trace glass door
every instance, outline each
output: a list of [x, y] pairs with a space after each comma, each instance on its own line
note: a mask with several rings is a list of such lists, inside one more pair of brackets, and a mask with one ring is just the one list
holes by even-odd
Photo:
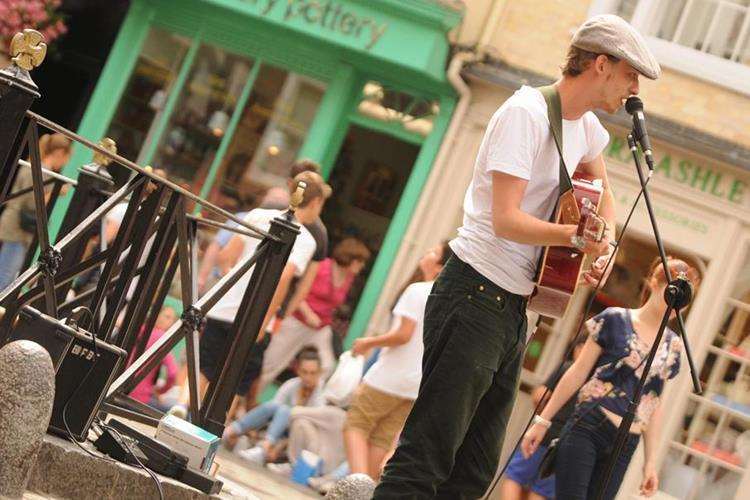
[[382, 290], [424, 184], [429, 174], [434, 153], [439, 145], [439, 136], [432, 133], [438, 118], [446, 122], [453, 107], [441, 107], [442, 102], [417, 93], [410, 93], [375, 80], [362, 80], [354, 104], [349, 113], [347, 128], [343, 129], [332, 147], [337, 153], [331, 163], [330, 182], [333, 188], [333, 195], [324, 208], [322, 219], [328, 228], [331, 249], [344, 237], [353, 236], [362, 240], [372, 252], [371, 260], [355, 282], [335, 328], [336, 333], [350, 341], [364, 333]]
[[[350, 291], [346, 305], [342, 309], [341, 318], [348, 318], [357, 307], [359, 299], [392, 220], [420, 149], [418, 145], [408, 143], [386, 134], [357, 125], [351, 125], [338, 154], [329, 181], [333, 189], [333, 194], [326, 204], [321, 217], [328, 230], [331, 250], [340, 240], [351, 236], [360, 239], [372, 252], [372, 257], [366, 268], [360, 273]], [[337, 333], [346, 335], [346, 325], [344, 321]]]

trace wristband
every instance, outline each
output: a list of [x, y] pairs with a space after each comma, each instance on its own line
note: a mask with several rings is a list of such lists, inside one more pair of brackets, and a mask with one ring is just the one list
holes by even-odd
[[549, 429], [551, 425], [551, 421], [545, 419], [539, 415], [538, 414], [533, 416], [533, 424], [537, 424]]

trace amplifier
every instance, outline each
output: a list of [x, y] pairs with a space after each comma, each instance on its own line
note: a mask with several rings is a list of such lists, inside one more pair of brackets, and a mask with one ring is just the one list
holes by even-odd
[[65, 422], [71, 435], [80, 441], [85, 440], [92, 422], [110, 385], [115, 377], [126, 356], [126, 351], [99, 339], [93, 339], [92, 334], [79, 328], [74, 328], [26, 305], [19, 314], [19, 318], [10, 335], [9, 342], [23, 339], [33, 341], [43, 346], [50, 354], [56, 372], [55, 395], [51, 419], [48, 430], [58, 434], [69, 435]]

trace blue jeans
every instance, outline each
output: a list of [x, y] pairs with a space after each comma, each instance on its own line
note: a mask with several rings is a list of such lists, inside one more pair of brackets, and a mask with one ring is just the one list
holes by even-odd
[[3, 241], [0, 247], [0, 291], [10, 285], [17, 276], [22, 267], [27, 251], [27, 243], [21, 242]]
[[258, 406], [238, 419], [232, 425], [234, 430], [239, 434], [243, 434], [250, 430], [258, 429], [270, 421], [267, 431], [266, 438], [270, 443], [275, 443], [283, 437], [289, 426], [291, 408], [287, 405], [280, 404], [272, 402], [267, 402]]
[[[577, 500], [596, 499], [614, 446], [617, 428], [599, 409], [593, 409], [576, 423], [577, 417], [572, 417], [563, 429], [556, 459], [555, 475], [556, 479], [556, 500]], [[640, 436], [631, 433], [627, 438], [623, 449], [619, 455], [604, 496], [607, 500], [615, 498], [632, 457], [638, 445]]]

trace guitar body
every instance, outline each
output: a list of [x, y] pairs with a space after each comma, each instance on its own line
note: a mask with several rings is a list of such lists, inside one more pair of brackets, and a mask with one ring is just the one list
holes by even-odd
[[[552, 246], [545, 248], [542, 255], [539, 274], [534, 293], [529, 301], [528, 308], [544, 316], [559, 318], [563, 317], [579, 282], [585, 255], [574, 247]], [[572, 178], [573, 190], [572, 195], [561, 199], [555, 219], [557, 223], [572, 224], [579, 224], [580, 217], [587, 212], [587, 207], [593, 207], [598, 210], [603, 189], [600, 182], [575, 174]]]

